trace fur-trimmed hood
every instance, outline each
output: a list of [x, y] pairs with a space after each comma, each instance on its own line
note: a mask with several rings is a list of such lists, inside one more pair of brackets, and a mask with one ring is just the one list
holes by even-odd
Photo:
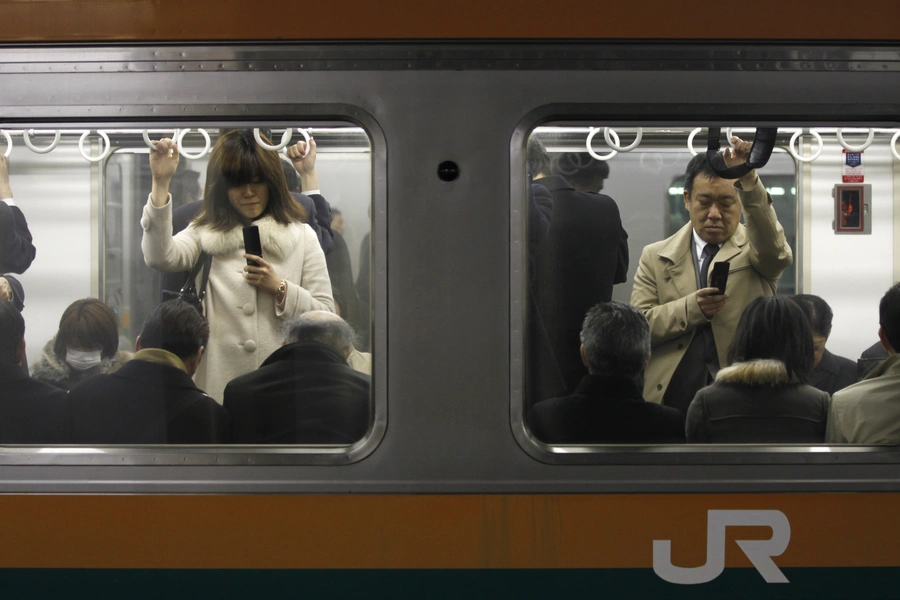
[[738, 363], [720, 370], [715, 378], [717, 383], [740, 385], [755, 387], [765, 386], [776, 387], [785, 386], [795, 382], [789, 374], [786, 365], [781, 361], [770, 359], [759, 359]]
[[[252, 223], [258, 227], [264, 255], [280, 260], [289, 256], [303, 239], [303, 228], [305, 224], [293, 223], [285, 225], [276, 222], [272, 216], [266, 215]], [[199, 240], [202, 250], [214, 256], [233, 253], [235, 250], [244, 248], [243, 232], [241, 226], [225, 232], [217, 231], [206, 225], [198, 227], [192, 223], [188, 227], [194, 229]]]
[[79, 371], [72, 368], [64, 361], [59, 360], [54, 351], [56, 335], [44, 347], [41, 357], [32, 369], [32, 378], [52, 385], [67, 392], [77, 383], [94, 375], [112, 373], [116, 371], [133, 356], [130, 352], [118, 351], [114, 357], [103, 359], [100, 365], [84, 371]]

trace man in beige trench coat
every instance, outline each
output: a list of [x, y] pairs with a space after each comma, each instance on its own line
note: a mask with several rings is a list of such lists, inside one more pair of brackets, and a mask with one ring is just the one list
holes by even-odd
[[[697, 390], [711, 382], [719, 368], [727, 366], [726, 355], [741, 314], [752, 300], [763, 295], [775, 295], [778, 278], [792, 262], [792, 254], [768, 194], [754, 169], [738, 180], [720, 179], [709, 165], [705, 154], [700, 154], [688, 164], [683, 200], [691, 221], [668, 239], [648, 245], [643, 250], [635, 277], [631, 303], [643, 311], [651, 326], [652, 355], [645, 373], [644, 396], [646, 401], [666, 404], [685, 412]], [[721, 156], [728, 167], [746, 162], [752, 144], [733, 136], [734, 148], [728, 148]], [[716, 287], [710, 287], [708, 277], [715, 264], [723, 261], [730, 262], [726, 293], [721, 295]], [[742, 209], [746, 226], [740, 223]], [[701, 282], [701, 272], [707, 279]]]

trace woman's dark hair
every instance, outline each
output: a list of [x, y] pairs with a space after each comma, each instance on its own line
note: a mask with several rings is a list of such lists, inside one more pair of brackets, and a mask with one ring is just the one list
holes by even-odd
[[[287, 186], [281, 162], [276, 152], [264, 150], [256, 143], [251, 129], [229, 130], [218, 139], [209, 158], [205, 194], [202, 207], [194, 221], [195, 225], [205, 225], [217, 231], [228, 231], [239, 225], [245, 225], [245, 219], [229, 202], [227, 194], [229, 188], [242, 186], [255, 181], [262, 181], [268, 186], [268, 202], [266, 210], [278, 223], [287, 224], [294, 222], [305, 223], [307, 219], [306, 210], [293, 199]], [[266, 143], [272, 143], [264, 137]]]
[[554, 163], [554, 173], [564, 178], [574, 187], [580, 191], [597, 191], [602, 189], [603, 181], [609, 177], [610, 168], [607, 162], [596, 160], [587, 153], [577, 152], [566, 152], [558, 155]]
[[209, 334], [209, 328], [206, 320], [192, 305], [177, 299], [158, 304], [145, 319], [140, 335], [141, 349], [158, 348], [170, 352], [183, 359], [188, 358], [196, 354], [200, 348], [208, 344]]
[[75, 301], [65, 310], [61, 318], [54, 348], [55, 355], [61, 360], [65, 360], [67, 348], [74, 347], [93, 350], [99, 347], [103, 358], [112, 358], [118, 351], [118, 329], [115, 315], [111, 309], [98, 299], [88, 298]]
[[784, 363], [789, 373], [795, 375], [801, 382], [806, 382], [813, 369], [814, 353], [811, 327], [802, 309], [794, 302], [786, 297], [774, 296], [763, 296], [752, 301], [742, 314], [727, 356], [729, 363], [742, 362], [757, 359], [774, 359]]

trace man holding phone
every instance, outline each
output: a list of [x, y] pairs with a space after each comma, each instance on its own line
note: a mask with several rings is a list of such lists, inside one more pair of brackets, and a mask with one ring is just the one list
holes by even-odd
[[[721, 179], [711, 167], [704, 153], [691, 159], [686, 171], [684, 201], [691, 221], [669, 238], [644, 247], [635, 278], [631, 302], [644, 312], [650, 324], [652, 352], [645, 374], [644, 397], [647, 401], [665, 404], [685, 412], [697, 390], [712, 382], [720, 367], [727, 366], [726, 353], [743, 310], [756, 297], [775, 294], [779, 277], [792, 262], [792, 253], [774, 210], [771, 199], [754, 169], [737, 180]], [[716, 157], [728, 167], [745, 163], [753, 143], [732, 137], [734, 146]], [[740, 223], [742, 209], [746, 225]]]

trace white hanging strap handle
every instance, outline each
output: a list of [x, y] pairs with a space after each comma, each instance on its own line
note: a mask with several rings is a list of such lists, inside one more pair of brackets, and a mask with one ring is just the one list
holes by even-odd
[[197, 160], [203, 158], [209, 151], [211, 144], [211, 140], [209, 135], [205, 129], [199, 128], [195, 130], [202, 135], [205, 141], [205, 146], [201, 151], [192, 154], [185, 149], [183, 145], [183, 140], [187, 133], [194, 130], [192, 129], [183, 129], [178, 134], [176, 142], [181, 156], [191, 160]]
[[865, 151], [874, 141], [874, 129], [868, 129], [868, 136], [866, 140], [861, 146], [855, 147], [846, 143], [843, 137], [843, 128], [837, 130], [837, 138], [840, 145], [849, 152], [856, 153]]
[[900, 131], [897, 131], [892, 137], [890, 146], [893, 156], [900, 162], [900, 151], [898, 151], [896, 147], [898, 139], [900, 139]]
[[808, 157], [804, 157], [801, 155], [799, 150], [795, 150], [794, 147], [795, 143], [803, 134], [802, 130], [794, 133], [791, 138], [789, 143], [788, 150], [792, 157], [801, 162], [806, 163], [810, 163], [818, 159], [822, 152], [824, 147], [823, 140], [820, 134], [814, 130], [809, 130], [809, 134], [817, 141], [817, 149]]
[[[598, 155], [592, 148], [592, 141], [594, 137], [601, 129], [592, 127], [586, 141], [586, 147], [590, 156], [596, 160], [603, 161], [608, 161], [618, 154], [618, 150], [612, 150], [608, 155]], [[620, 140], [617, 134], [613, 129], [609, 131], [610, 136], [615, 144], [618, 145]]]
[[302, 159], [307, 157], [311, 149], [310, 142], [311, 137], [308, 130], [301, 128], [297, 128], [297, 132], [303, 136], [306, 143], [306, 149], [303, 155], [300, 158]]
[[105, 159], [112, 152], [111, 144], [108, 135], [103, 131], [99, 129], [97, 132], [100, 138], [105, 142], [106, 146], [105, 150], [96, 157], [91, 157], [84, 145], [91, 132], [89, 129], [81, 135], [79, 142], [79, 149], [83, 157], [90, 162], [99, 162]]
[[56, 148], [61, 138], [61, 133], [58, 129], [54, 131], [54, 139], [48, 146], [41, 148], [34, 145], [31, 140], [30, 137], [35, 134], [35, 129], [30, 129], [23, 131], [23, 139], [26, 146], [32, 151], [39, 154], [47, 154]]
[[[145, 143], [150, 150], [155, 151], [157, 150], [155, 143], [150, 139], [148, 130], [144, 130], [142, 135]], [[172, 139], [178, 140], [179, 129], [173, 130], [173, 135]]]
[[607, 127], [604, 130], [604, 139], [609, 147], [618, 152], [629, 152], [638, 147], [642, 139], [642, 127], [637, 128], [636, 137], [632, 144], [625, 147], [620, 147], [618, 144], [618, 135], [613, 142], [612, 135], [617, 133], [614, 129]]
[[733, 136], [733, 129], [729, 127], [728, 126], [725, 130], [725, 135], [727, 144], [734, 149], [734, 145], [731, 140]]
[[268, 151], [274, 151], [276, 152], [286, 147], [290, 142], [292, 135], [292, 128], [287, 128], [282, 135], [281, 142], [277, 145], [271, 145], [267, 143], [262, 139], [259, 128], [254, 128], [253, 132], [255, 140], [259, 146]]
[[4, 135], [7, 145], [7, 147], [3, 154], [5, 157], [9, 157], [12, 151], [13, 143], [12, 138], [9, 133], [4, 130], [0, 130], [0, 134]]
[[693, 141], [696, 135], [701, 132], [702, 128], [699, 127], [692, 130], [688, 137], [687, 144], [688, 148], [690, 152], [693, 156], [697, 156], [699, 153], [694, 150], [693, 145]]

